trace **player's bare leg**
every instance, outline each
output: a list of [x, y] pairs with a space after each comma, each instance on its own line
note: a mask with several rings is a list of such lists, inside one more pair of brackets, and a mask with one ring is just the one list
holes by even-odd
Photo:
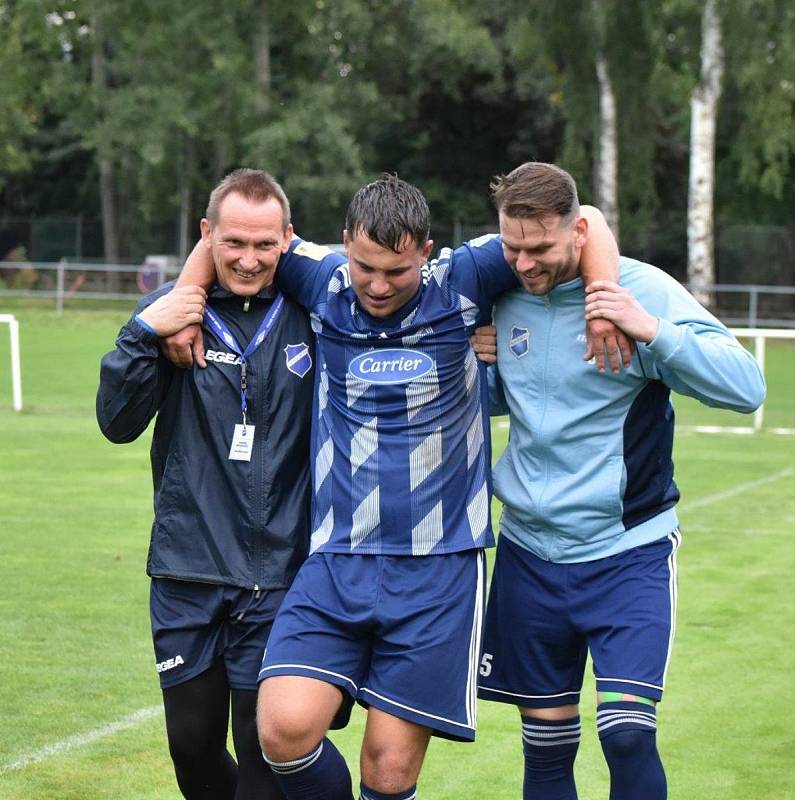
[[562, 706], [543, 708], [518, 707], [522, 720], [523, 745], [525, 765], [523, 791], [523, 800], [576, 800], [577, 796], [573, 769], [579, 743], [581, 730], [578, 705], [571, 704]]
[[351, 776], [343, 759], [326, 734], [343, 700], [341, 690], [333, 685], [316, 679], [299, 676], [277, 676], [264, 680], [260, 686], [257, 713], [259, 737], [264, 756], [270, 765], [282, 790], [289, 800], [307, 800], [321, 797], [325, 800], [352, 800]]
[[371, 706], [368, 713], [360, 760], [363, 795], [369, 789], [384, 795], [401, 797], [415, 788], [431, 735], [430, 729], [396, 717]]

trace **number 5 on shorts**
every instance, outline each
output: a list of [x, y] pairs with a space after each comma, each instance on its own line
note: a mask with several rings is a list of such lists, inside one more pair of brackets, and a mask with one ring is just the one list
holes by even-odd
[[479, 674], [484, 677], [490, 676], [492, 669], [492, 663], [493, 654], [489, 653], [484, 653], [481, 662], [479, 670]]

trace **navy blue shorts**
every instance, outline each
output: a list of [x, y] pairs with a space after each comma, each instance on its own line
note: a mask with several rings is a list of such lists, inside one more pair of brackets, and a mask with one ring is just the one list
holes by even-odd
[[677, 529], [666, 538], [596, 561], [563, 564], [547, 562], [502, 536], [499, 541], [488, 603], [479, 684], [479, 697], [529, 708], [546, 708], [578, 703], [588, 650], [592, 657], [597, 691], [628, 693], [658, 701], [662, 698], [664, 681], [674, 635], [676, 603], [676, 553], [682, 537]]
[[319, 679], [340, 687], [350, 698], [416, 724], [431, 728], [435, 735], [468, 742], [475, 738], [477, 673], [484, 605], [484, 559], [482, 549], [458, 553], [426, 556], [397, 556], [315, 553], [301, 567], [273, 627], [260, 672], [260, 680], [277, 675], [298, 675]]
[[231, 688], [256, 690], [258, 669], [273, 621], [287, 590], [255, 591], [233, 587], [154, 577], [150, 587], [150, 615], [156, 662], [161, 688], [167, 688], [190, 680], [205, 671], [219, 658], [223, 658]]

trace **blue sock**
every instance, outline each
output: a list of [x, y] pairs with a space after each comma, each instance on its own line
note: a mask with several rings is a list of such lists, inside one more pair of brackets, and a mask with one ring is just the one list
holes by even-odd
[[414, 800], [417, 796], [417, 789], [416, 784], [407, 790], [394, 794], [385, 794], [374, 790], [368, 787], [364, 783], [360, 783], [360, 796], [359, 800]]
[[609, 768], [611, 780], [610, 800], [665, 800], [667, 796], [667, 784], [662, 764], [656, 746], [656, 709], [652, 706], [636, 702], [622, 701], [600, 703], [597, 708], [597, 727], [603, 751]]
[[522, 716], [523, 744], [525, 766], [523, 796], [524, 800], [577, 800], [573, 767], [579, 744], [581, 731], [580, 717], [577, 715], [570, 718], [554, 721]]
[[289, 800], [353, 800], [351, 776], [343, 757], [328, 738], [324, 738], [314, 750], [302, 757], [288, 762], [272, 762], [266, 758], [281, 789]]

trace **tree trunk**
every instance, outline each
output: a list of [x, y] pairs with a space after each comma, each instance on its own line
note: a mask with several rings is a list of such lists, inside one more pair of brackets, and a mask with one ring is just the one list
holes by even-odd
[[716, 8], [716, 0], [706, 0], [702, 18], [701, 75], [691, 97], [690, 168], [688, 202], [688, 262], [687, 273], [692, 293], [704, 306], [714, 306], [714, 295], [707, 287], [715, 283], [714, 244], [714, 203], [716, 118], [724, 64], [720, 24]]
[[193, 142], [188, 136], [184, 134], [181, 152], [181, 161], [179, 195], [180, 201], [178, 223], [178, 252], [180, 260], [183, 264], [194, 244], [192, 240], [198, 238], [198, 232], [192, 238], [190, 228], [191, 202], [191, 182], [193, 162]]
[[259, 0], [256, 5], [253, 40], [257, 90], [256, 97], [256, 110], [262, 116], [266, 116], [270, 109], [271, 93], [270, 29], [268, 0]]
[[[115, 168], [112, 160], [107, 152], [103, 152], [103, 148], [101, 144], [97, 149], [96, 155], [99, 171], [99, 188], [103, 235], [104, 260], [110, 264], [118, 264], [120, 259], [119, 246]], [[94, 34], [92, 53], [92, 84], [97, 97], [102, 99], [108, 90], [107, 72], [104, 51], [104, 38], [99, 17], [94, 15], [91, 21]], [[109, 273], [108, 287], [111, 292], [119, 289], [119, 273]]]
[[598, 204], [617, 241], [619, 237], [618, 170], [618, 148], [617, 119], [615, 98], [604, 52], [600, 49], [597, 55], [596, 66], [599, 94], [599, 151], [597, 163], [596, 195]]
[[224, 178], [227, 161], [227, 150], [225, 142], [219, 140], [213, 143], [212, 176], [213, 186], [216, 186]]

